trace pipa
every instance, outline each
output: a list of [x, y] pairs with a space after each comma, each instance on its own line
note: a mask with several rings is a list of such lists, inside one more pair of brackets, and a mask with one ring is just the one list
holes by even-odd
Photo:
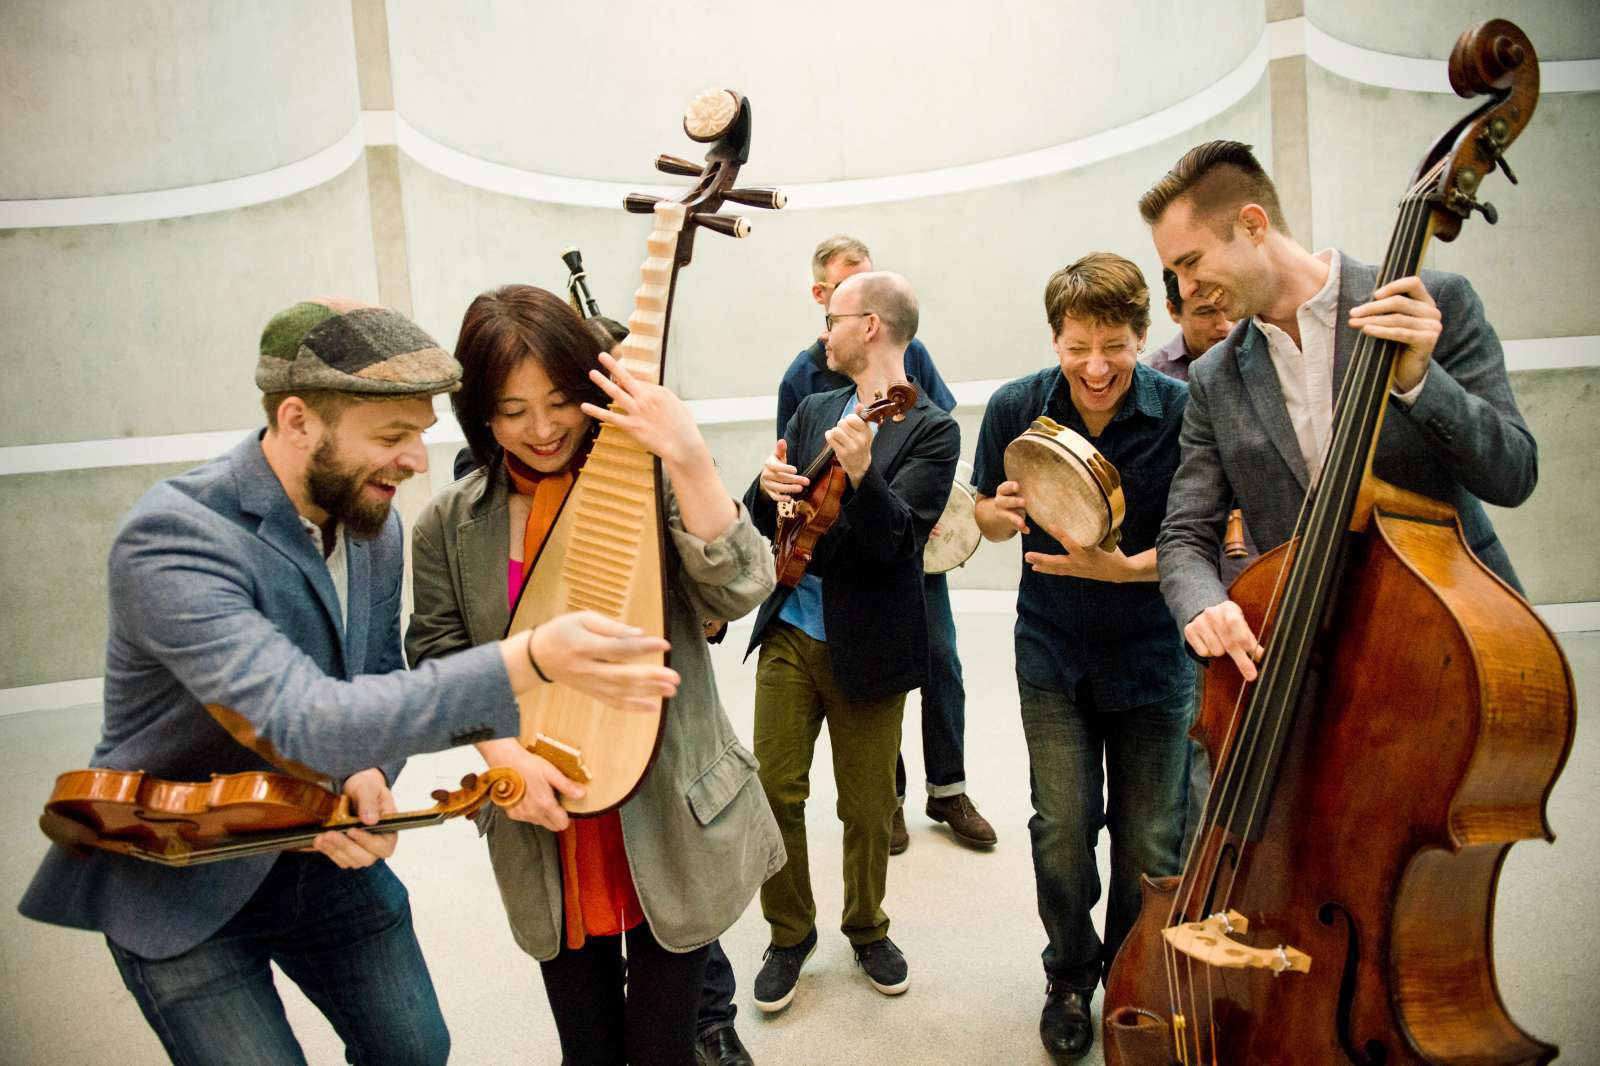
[[[665, 542], [659, 461], [623, 430], [604, 424], [536, 560], [512, 614], [508, 636], [570, 611], [593, 610], [658, 636], [666, 636]], [[716, 213], [726, 200], [774, 210], [783, 206], [784, 195], [772, 188], [735, 189], [732, 184], [749, 153], [751, 106], [739, 93], [718, 89], [700, 93], [685, 111], [684, 130], [692, 140], [711, 144], [703, 166], [663, 154], [654, 162], [659, 171], [699, 179], [678, 201], [631, 193], [623, 204], [629, 212], [654, 214], [654, 225], [628, 325], [631, 333], [619, 349], [619, 358], [633, 376], [660, 384], [677, 273], [690, 263], [697, 226], [735, 237], [747, 236], [750, 225], [741, 217]], [[563, 806], [573, 815], [597, 815], [618, 806], [636, 791], [660, 744], [664, 704], [653, 712], [612, 707], [563, 684], [538, 686], [520, 699], [521, 742], [587, 788], [583, 799], [562, 798]]]

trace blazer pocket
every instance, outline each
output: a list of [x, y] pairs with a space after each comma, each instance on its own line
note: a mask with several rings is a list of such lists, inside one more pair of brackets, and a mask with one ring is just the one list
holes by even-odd
[[731, 741], [718, 758], [689, 785], [686, 793], [687, 801], [696, 820], [702, 827], [709, 826], [740, 792], [757, 770], [759, 764], [754, 756], [736, 741]]

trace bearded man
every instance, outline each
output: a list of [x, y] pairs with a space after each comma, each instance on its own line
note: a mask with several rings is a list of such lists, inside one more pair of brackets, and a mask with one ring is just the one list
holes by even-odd
[[[597, 615], [567, 614], [541, 627], [403, 672], [400, 638], [403, 533], [391, 505], [400, 482], [428, 468], [421, 433], [435, 421], [430, 396], [459, 388], [461, 367], [422, 331], [394, 311], [331, 300], [300, 303], [274, 317], [263, 332], [256, 374], [268, 423], [219, 459], [154, 486], [125, 519], [111, 548], [104, 726], [90, 765], [189, 782], [222, 774], [282, 769], [334, 779], [366, 826], [396, 809], [389, 788], [407, 755], [518, 733], [517, 694], [553, 678], [616, 702], [672, 694], [677, 676], [664, 668], [622, 665], [628, 659], [666, 646]], [[273, 961], [329, 1017], [352, 1063], [443, 1064], [450, 1042], [413, 928], [405, 889], [380, 860], [394, 852], [394, 835], [354, 829], [317, 836], [313, 850], [172, 869], [99, 850], [84, 858], [52, 846], [19, 909], [39, 921], [102, 932], [127, 987], [174, 1063], [305, 1062], [273, 985]]]

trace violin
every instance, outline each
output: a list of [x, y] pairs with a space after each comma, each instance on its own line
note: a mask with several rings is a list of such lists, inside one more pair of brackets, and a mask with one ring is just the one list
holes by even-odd
[[[834, 525], [839, 517], [847, 477], [831, 446], [824, 449], [802, 473], [808, 480], [808, 486], [800, 498], [786, 497], [777, 501], [777, 523], [773, 541], [777, 579], [783, 586], [792, 588], [798, 586], [811, 560], [817, 543]], [[915, 405], [918, 395], [915, 386], [902, 382], [889, 385], [887, 395], [877, 399], [862, 411], [861, 417], [869, 423], [878, 424], [887, 420], [904, 421], [905, 413]]]
[[[1235, 580], [1229, 594], [1266, 647], [1256, 680], [1248, 683], [1225, 657], [1208, 666], [1193, 735], [1206, 746], [1217, 770], [1196, 838], [1180, 876], [1142, 880], [1142, 909], [1108, 974], [1102, 1015], [1107, 1066], [1348, 1063], [1362, 1066], [1545, 1063], [1558, 1053], [1513, 1022], [1496, 988], [1492, 934], [1497, 878], [1510, 849], [1519, 839], [1553, 839], [1544, 805], [1571, 749], [1576, 714], [1571, 673], [1557, 641], [1530, 605], [1472, 554], [1453, 506], [1381, 481], [1372, 468], [1400, 345], [1363, 334], [1356, 339], [1334, 409], [1332, 442], [1290, 540], [1265, 554]], [[1519, 27], [1497, 18], [1460, 36], [1448, 64], [1456, 94], [1492, 98], [1446, 131], [1426, 154], [1403, 198], [1378, 286], [1416, 273], [1429, 238], [1453, 239], [1474, 210], [1494, 221], [1493, 208], [1477, 199], [1483, 179], [1506, 166], [1503, 153], [1529, 121], [1539, 94], [1534, 46]]]
[[167, 866], [188, 866], [307, 847], [321, 832], [358, 828], [377, 833], [419, 828], [476, 813], [488, 800], [503, 808], [516, 804], [524, 793], [524, 781], [515, 770], [497, 767], [463, 777], [458, 791], [434, 790], [435, 806], [421, 810], [383, 815], [376, 824], [363, 824], [351, 809], [350, 798], [296, 777], [264, 771], [214, 775], [206, 782], [172, 782], [141, 773], [90, 768], [61, 774], [40, 818], [40, 827], [54, 843], [83, 856], [91, 847]]

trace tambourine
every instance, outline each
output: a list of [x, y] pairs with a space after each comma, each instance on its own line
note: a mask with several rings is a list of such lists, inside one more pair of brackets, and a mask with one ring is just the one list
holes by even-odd
[[1018, 483], [1030, 517], [1047, 531], [1059, 530], [1079, 545], [1096, 545], [1111, 552], [1119, 542], [1126, 507], [1119, 474], [1085, 437], [1045, 416], [1038, 417], [1031, 426], [1008, 445], [1002, 458], [1007, 479]]
[[961, 566], [974, 554], [982, 538], [975, 515], [976, 495], [971, 486], [972, 467], [964, 461], [958, 461], [956, 474], [947, 503], [937, 523], [938, 534], [929, 536], [923, 553], [924, 573], [929, 574], [941, 574]]

